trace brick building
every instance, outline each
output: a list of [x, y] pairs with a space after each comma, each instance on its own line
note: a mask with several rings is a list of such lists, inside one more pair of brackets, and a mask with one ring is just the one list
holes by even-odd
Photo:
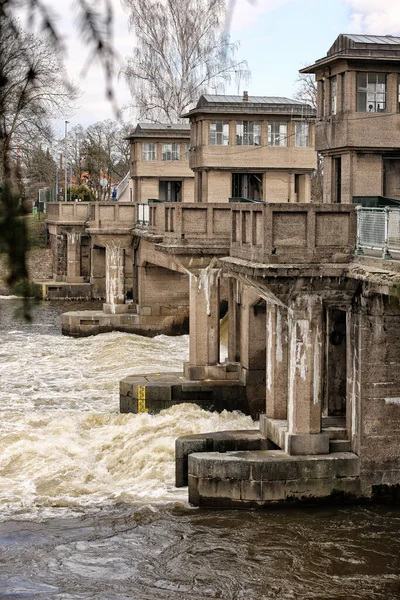
[[186, 124], [176, 124], [172, 125], [160, 124], [142, 123], [137, 125], [134, 131], [128, 138], [131, 143], [131, 173], [130, 196], [129, 200], [141, 203], [147, 203], [148, 199], [158, 199], [170, 202], [192, 202], [194, 197], [193, 186], [194, 175], [189, 166], [188, 158], [190, 143], [190, 127]]
[[250, 96], [245, 92], [243, 97], [210, 95], [201, 96], [196, 107], [183, 116], [189, 118], [191, 123], [190, 154], [189, 164], [195, 174], [195, 202], [228, 202], [229, 198], [242, 198], [272, 202], [309, 202], [311, 198], [310, 185], [311, 174], [316, 165], [316, 155], [314, 149], [314, 127], [315, 111], [309, 106], [287, 98]]
[[383, 196], [400, 199], [400, 148], [399, 137], [400, 117], [399, 113], [400, 99], [400, 37], [386, 36], [340, 34], [326, 55], [300, 72], [315, 74], [318, 87], [318, 105], [316, 129], [316, 149], [324, 156], [324, 202], [347, 203], [364, 196]]

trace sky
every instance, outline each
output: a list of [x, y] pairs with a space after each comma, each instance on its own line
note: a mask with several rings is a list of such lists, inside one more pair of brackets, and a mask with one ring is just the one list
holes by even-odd
[[[251, 74], [251, 80], [242, 87], [248, 90], [250, 95], [285, 96], [291, 98], [295, 92], [299, 69], [324, 56], [336, 38], [341, 33], [363, 33], [400, 35], [400, 0], [236, 0], [235, 10], [230, 31], [232, 41], [240, 41], [237, 58], [247, 61]], [[73, 0], [59, 0], [55, 3], [48, 0], [54, 9], [59, 30], [64, 38], [68, 49], [66, 64], [70, 78], [79, 86], [81, 94], [73, 114], [68, 117], [71, 127], [78, 124], [85, 126], [108, 118], [115, 119], [115, 114], [105, 95], [104, 74], [99, 64], [91, 63], [88, 71], [82, 74], [82, 68], [89, 51], [80, 41], [76, 25], [75, 4]], [[114, 10], [115, 46], [123, 67], [125, 58], [131, 54], [134, 43], [134, 36], [129, 30], [127, 12], [122, 8], [120, 0], [110, 0]], [[122, 77], [117, 77], [114, 86], [118, 104], [123, 109], [123, 119], [134, 126], [134, 115], [128, 107], [130, 99], [129, 91]], [[226, 93], [241, 94], [243, 90], [233, 83]], [[64, 120], [55, 124], [60, 136], [64, 130]]]

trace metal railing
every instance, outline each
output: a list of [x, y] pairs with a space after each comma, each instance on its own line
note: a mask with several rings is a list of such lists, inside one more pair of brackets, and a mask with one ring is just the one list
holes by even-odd
[[400, 209], [391, 207], [377, 208], [365, 208], [357, 206], [357, 231], [356, 254], [364, 254], [364, 250], [377, 250], [381, 251], [383, 259], [392, 259], [392, 253], [400, 253]]
[[143, 203], [139, 203], [138, 205], [137, 203], [137, 215], [136, 224], [139, 226], [144, 227], [148, 227], [150, 218], [150, 209], [148, 204]]
[[130, 173], [129, 171], [126, 175], [117, 186], [116, 189], [116, 198], [118, 201], [120, 197], [123, 193], [129, 184], [130, 177]]

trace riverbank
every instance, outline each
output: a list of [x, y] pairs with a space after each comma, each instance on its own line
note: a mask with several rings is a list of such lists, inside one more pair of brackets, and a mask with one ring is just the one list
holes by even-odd
[[[29, 275], [31, 280], [51, 279], [52, 275], [52, 262], [51, 249], [45, 248], [34, 248], [28, 252], [27, 261]], [[7, 285], [8, 269], [8, 256], [3, 252], [0, 256], [0, 295], [10, 295], [11, 293]]]

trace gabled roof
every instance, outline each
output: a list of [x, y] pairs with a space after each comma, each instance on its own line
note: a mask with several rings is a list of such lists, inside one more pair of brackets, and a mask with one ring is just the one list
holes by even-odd
[[312, 65], [300, 70], [301, 73], [309, 73], [313, 72], [320, 67], [339, 59], [384, 60], [400, 60], [400, 37], [388, 35], [382, 36], [366, 34], [340, 34], [328, 51], [326, 56], [318, 60]]
[[309, 105], [289, 98], [276, 96], [249, 96], [217, 95], [202, 95], [199, 100], [195, 108], [182, 115], [182, 117], [189, 117], [194, 114], [205, 113], [255, 113], [263, 114], [270, 113], [288, 113], [302, 115], [306, 114], [313, 116], [316, 111]]

